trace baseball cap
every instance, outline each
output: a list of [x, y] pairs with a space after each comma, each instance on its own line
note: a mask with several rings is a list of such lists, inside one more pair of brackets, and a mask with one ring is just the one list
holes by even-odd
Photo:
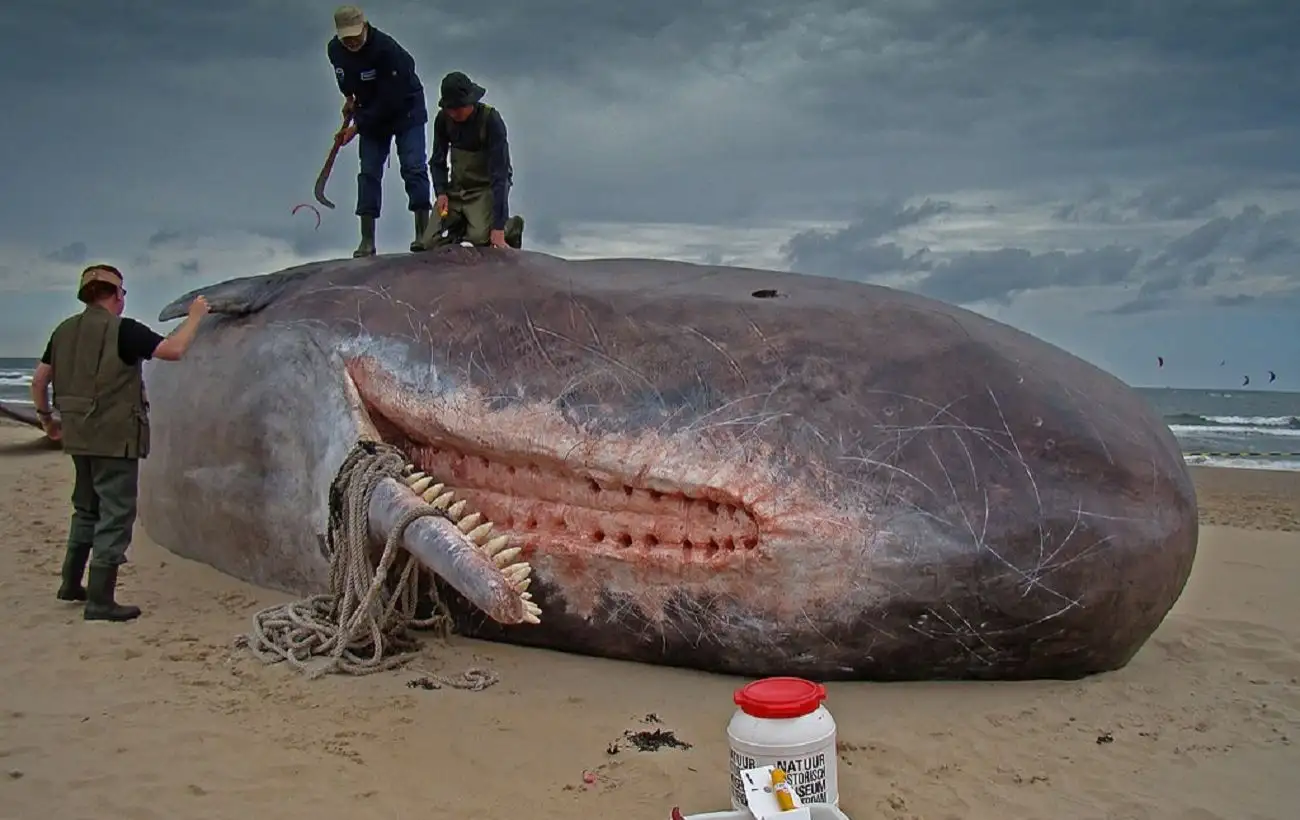
[[123, 278], [119, 270], [110, 265], [98, 264], [87, 267], [82, 271], [78, 288], [78, 298], [81, 298], [85, 288], [90, 284], [96, 282], [101, 282], [109, 284], [119, 289], [123, 288]]
[[366, 22], [365, 16], [361, 9], [352, 5], [345, 5], [337, 8], [334, 14], [334, 21], [337, 35], [341, 38], [358, 36], [363, 32]]

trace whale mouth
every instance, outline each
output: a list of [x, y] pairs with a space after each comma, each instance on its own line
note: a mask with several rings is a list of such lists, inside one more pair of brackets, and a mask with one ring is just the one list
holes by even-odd
[[572, 460], [511, 447], [493, 447], [491, 441], [473, 440], [438, 423], [430, 410], [417, 411], [423, 400], [401, 390], [393, 380], [377, 385], [373, 368], [348, 363], [362, 406], [382, 440], [401, 449], [418, 470], [445, 484], [521, 548], [525, 557], [540, 550], [548, 554], [569, 552], [617, 554], [622, 557], [674, 562], [725, 561], [759, 549], [764, 534], [761, 519], [738, 494], [716, 486], [671, 486], [644, 465], [625, 465], [620, 469], [586, 469]]
[[419, 470], [446, 484], [491, 522], [497, 531], [510, 534], [527, 555], [539, 549], [657, 553], [680, 560], [707, 559], [722, 553], [755, 550], [760, 544], [758, 523], [743, 503], [716, 490], [697, 498], [681, 490], [669, 492], [638, 486], [635, 475], [613, 485], [547, 456], [496, 452], [481, 446], [436, 435], [413, 437], [402, 430], [399, 424], [366, 406], [383, 440], [401, 449]]

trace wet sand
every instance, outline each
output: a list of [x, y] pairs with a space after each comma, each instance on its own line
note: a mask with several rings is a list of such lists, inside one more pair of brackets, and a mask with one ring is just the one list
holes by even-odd
[[[84, 623], [78, 606], [54, 600], [68, 511], [72, 464], [60, 454], [34, 446], [36, 431], [0, 423], [0, 607], [0, 818], [298, 820], [325, 818], [482, 818], [664, 820], [676, 804], [687, 814], [728, 808], [726, 727], [737, 679], [464, 640], [430, 641], [417, 667], [365, 677], [304, 680], [288, 668], [264, 666], [230, 645], [257, 609], [288, 597], [257, 589], [166, 552], [139, 535], [123, 574], [120, 599], [143, 606], [145, 616], [131, 624]], [[840, 727], [841, 808], [855, 820], [1151, 819], [1156, 820], [1292, 820], [1300, 799], [1300, 532], [1300, 474], [1200, 468], [1195, 471], [1204, 521], [1230, 526], [1205, 526], [1192, 580], [1174, 612], [1127, 669], [1082, 681], [981, 684], [831, 684], [828, 704]], [[499, 672], [502, 682], [482, 692], [413, 689], [406, 685], [424, 670], [453, 674], [477, 663]], [[606, 754], [624, 730], [669, 729], [692, 748]]]
[[1300, 532], [1300, 472], [1227, 468], [1191, 467], [1197, 490], [1201, 523], [1255, 529]]

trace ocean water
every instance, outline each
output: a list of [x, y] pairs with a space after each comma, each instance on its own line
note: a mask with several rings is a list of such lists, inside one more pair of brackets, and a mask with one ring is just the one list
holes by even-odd
[[[1162, 416], [1180, 443], [1187, 463], [1212, 466], [1294, 470], [1300, 471], [1300, 393], [1292, 392], [1248, 390], [1208, 390], [1157, 388], [1136, 388]], [[30, 404], [29, 389], [36, 359], [0, 358], [0, 401]]]

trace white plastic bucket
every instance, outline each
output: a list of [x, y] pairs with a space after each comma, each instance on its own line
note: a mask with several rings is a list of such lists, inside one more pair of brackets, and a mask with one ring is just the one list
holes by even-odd
[[823, 685], [795, 677], [773, 677], [752, 682], [735, 691], [733, 699], [738, 707], [728, 726], [732, 807], [736, 810], [747, 810], [740, 771], [768, 765], [778, 766], [786, 772], [787, 780], [805, 804], [824, 803], [839, 807], [837, 768], [836, 727], [833, 717], [822, 704], [827, 695]]
[[[711, 812], [699, 814], [683, 815], [681, 820], [753, 820], [753, 815], [747, 810], [734, 811]], [[805, 804], [809, 811], [811, 820], [848, 820], [850, 819], [837, 808], [828, 804]]]

